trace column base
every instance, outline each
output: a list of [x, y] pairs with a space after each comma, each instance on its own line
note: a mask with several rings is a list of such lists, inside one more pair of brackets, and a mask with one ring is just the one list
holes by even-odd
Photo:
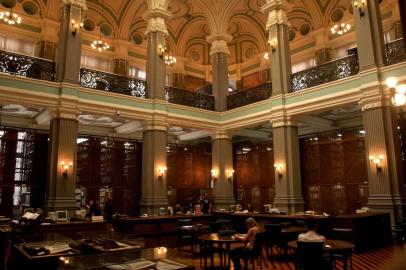
[[61, 211], [66, 210], [69, 212], [69, 216], [74, 211], [77, 209], [76, 200], [75, 198], [67, 198], [61, 197], [59, 198], [49, 198], [45, 203], [44, 207], [47, 213], [53, 211]]
[[145, 197], [140, 199], [140, 214], [157, 215], [158, 215], [161, 207], [163, 207], [167, 208], [169, 204], [168, 202], [168, 198], [166, 197]]
[[303, 212], [304, 210], [304, 202], [303, 197], [299, 196], [297, 197], [275, 197], [273, 204], [275, 208], [277, 208], [280, 210], [285, 211], [289, 214], [292, 214], [298, 212]]
[[223, 197], [213, 196], [213, 202], [214, 206], [217, 210], [222, 209], [226, 209], [227, 211], [230, 207], [230, 206], [235, 204], [236, 202], [235, 198], [233, 197]]
[[377, 212], [389, 213], [391, 216], [391, 222], [393, 226], [395, 223], [395, 221], [402, 220], [404, 215], [403, 216], [404, 210], [404, 198], [400, 196], [387, 196], [385, 195], [381, 196], [377, 195], [373, 195], [368, 197], [368, 206], [372, 211]]

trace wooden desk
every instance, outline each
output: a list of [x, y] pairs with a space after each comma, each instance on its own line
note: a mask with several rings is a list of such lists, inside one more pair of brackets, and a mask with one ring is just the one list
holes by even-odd
[[185, 219], [191, 219], [191, 224], [197, 224], [208, 225], [213, 219], [213, 215], [205, 214], [201, 215], [184, 215], [164, 216], [142, 217], [120, 218], [114, 222], [119, 232], [124, 233], [131, 234], [135, 236], [143, 237], [145, 241], [145, 248], [151, 247], [162, 246], [172, 247], [177, 246], [178, 242], [179, 223], [178, 220]]
[[363, 251], [376, 248], [385, 245], [390, 244], [392, 240], [391, 228], [390, 213], [381, 213], [367, 212], [369, 213], [343, 215], [331, 217], [331, 228], [337, 228], [352, 229], [352, 241], [357, 251]]
[[[226, 246], [226, 255], [228, 255], [228, 263], [226, 263], [226, 268], [229, 269], [230, 267], [230, 246], [232, 243], [236, 243], [240, 241], [233, 236], [221, 236], [217, 233], [211, 233], [209, 234], [205, 234], [198, 237], [199, 241], [201, 241], [203, 248], [204, 252], [208, 249], [207, 245], [210, 245], [212, 251], [210, 255], [211, 255], [211, 268], [213, 268], [213, 244], [217, 244], [220, 248], [218, 249], [220, 253], [220, 261], [221, 269], [223, 266], [222, 246], [224, 243]], [[207, 256], [204, 256], [204, 269], [207, 269]]]

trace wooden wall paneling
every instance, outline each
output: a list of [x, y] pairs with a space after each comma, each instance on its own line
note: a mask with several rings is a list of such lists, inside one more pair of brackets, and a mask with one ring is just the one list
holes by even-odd
[[2, 144], [4, 144], [4, 164], [1, 187], [2, 185], [1, 195], [0, 214], [8, 217], [12, 217], [13, 211], [13, 205], [14, 183], [14, 177], [16, 156], [17, 140], [17, 130], [11, 129], [6, 129], [2, 139]]
[[245, 90], [259, 85], [262, 84], [263, 81], [261, 72], [258, 72], [242, 77], [241, 82], [242, 89], [240, 90]]
[[200, 78], [189, 75], [186, 75], [184, 79], [185, 79], [185, 89], [191, 91], [195, 91], [199, 88], [207, 84], [207, 83], [204, 78]]
[[34, 133], [34, 151], [32, 159], [32, 168], [31, 172], [29, 176], [29, 181], [31, 185], [31, 191], [30, 198], [32, 207], [42, 208], [45, 199], [45, 195], [48, 163], [48, 142], [49, 134]]
[[209, 183], [211, 179], [211, 144], [199, 144], [196, 148], [192, 148], [193, 154], [193, 172], [194, 182], [195, 188], [201, 189], [205, 189], [209, 188]]
[[99, 200], [99, 196], [101, 180], [101, 138], [97, 137], [90, 137], [89, 140], [88, 155], [87, 172], [88, 178], [83, 180], [85, 181], [84, 185], [86, 188], [87, 197], [87, 201], [94, 200], [94, 201]]

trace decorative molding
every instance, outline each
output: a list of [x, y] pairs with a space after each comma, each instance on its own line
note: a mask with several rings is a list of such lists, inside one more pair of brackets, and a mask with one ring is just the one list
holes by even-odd
[[218, 53], [230, 54], [230, 52], [228, 48], [227, 41], [223, 40], [214, 40], [213, 39], [211, 48], [210, 53], [211, 56]]
[[268, 12], [268, 19], [266, 25], [266, 29], [269, 30], [272, 26], [279, 25], [288, 25], [288, 15], [287, 17], [288, 12], [293, 8], [292, 4], [288, 3], [287, 0], [267, 0], [267, 3], [263, 6], [261, 7], [261, 11], [264, 13]]
[[62, 5], [65, 6], [70, 6], [68, 5], [78, 7], [85, 11], [88, 9], [86, 3], [86, 1], [84, 0], [62, 0]]
[[143, 131], [162, 131], [167, 132], [168, 128], [169, 130], [169, 125], [164, 119], [161, 121], [158, 120], [146, 121], [143, 126]]
[[147, 29], [145, 33], [146, 35], [152, 32], [160, 32], [166, 34], [164, 35], [169, 35], [165, 21], [165, 19], [161, 17], [150, 17], [149, 19], [148, 17], [148, 22]]
[[232, 135], [227, 131], [223, 130], [219, 130], [214, 132], [216, 133], [213, 135], [212, 136], [212, 140], [230, 140], [232, 139]]

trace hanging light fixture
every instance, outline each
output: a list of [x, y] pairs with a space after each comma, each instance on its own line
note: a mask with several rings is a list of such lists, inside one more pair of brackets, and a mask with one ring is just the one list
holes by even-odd
[[[109, 49], [110, 47], [108, 43], [103, 41], [102, 42], [101, 25], [100, 23], [99, 30], [99, 39], [92, 42], [91, 47], [99, 52], [101, 52]], [[103, 4], [103, 0], [101, 3], [101, 14], [103, 20], [104, 18], [104, 13]]]
[[11, 11], [4, 11], [0, 12], [0, 20], [1, 20], [10, 25], [21, 24], [22, 20], [22, 18], [17, 14], [12, 12], [12, 9], [9, 10]]
[[393, 77], [389, 77], [391, 78], [386, 79], [386, 83], [389, 89], [391, 89], [393, 94], [392, 99], [392, 103], [397, 107], [402, 107], [406, 105], [406, 84], [402, 84], [398, 85], [398, 81], [397, 78]]
[[331, 33], [333, 34], [342, 35], [346, 33], [351, 29], [351, 25], [350, 24], [342, 23], [341, 24], [337, 24], [332, 27], [331, 29]]
[[171, 66], [176, 63], [177, 59], [176, 61], [176, 57], [169, 55], [165, 55], [165, 64], [169, 66]]

